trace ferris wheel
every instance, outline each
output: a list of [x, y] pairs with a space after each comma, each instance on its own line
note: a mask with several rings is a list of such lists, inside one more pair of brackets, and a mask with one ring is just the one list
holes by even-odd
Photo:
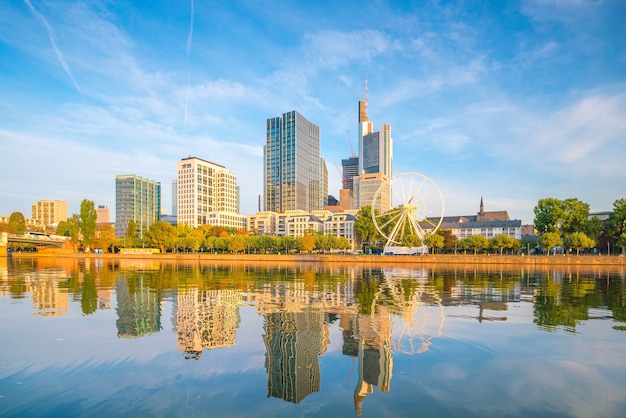
[[407, 237], [415, 235], [422, 241], [427, 234], [434, 233], [440, 226], [443, 220], [445, 204], [443, 196], [438, 186], [429, 178], [421, 174], [412, 172], [405, 172], [394, 176], [388, 181], [381, 184], [374, 196], [372, 202], [372, 216], [375, 227], [386, 241], [385, 248], [396, 246], [405, 246]]

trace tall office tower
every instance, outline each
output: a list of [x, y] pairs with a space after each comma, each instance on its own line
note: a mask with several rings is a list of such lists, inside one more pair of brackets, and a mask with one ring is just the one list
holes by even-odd
[[[206, 223], [217, 226], [212, 215], [219, 213], [223, 215], [230, 215], [234, 218], [245, 218], [238, 214], [239, 197], [236, 176], [223, 166], [195, 157], [188, 157], [179, 161], [177, 165], [177, 182], [178, 186], [177, 201], [177, 224], [185, 223], [194, 228]], [[236, 226], [228, 224], [218, 226]], [[225, 221], [225, 216], [218, 217]]]
[[328, 172], [325, 160], [322, 156], [320, 159], [321, 175], [321, 190], [320, 192], [322, 196], [322, 208], [328, 205]]
[[359, 155], [358, 159], [359, 169], [359, 178], [354, 180], [354, 204], [356, 209], [373, 204], [372, 199], [379, 187], [383, 186], [381, 190], [381, 199], [376, 209], [385, 212], [390, 209], [391, 195], [391, 188], [382, 185], [388, 185], [392, 175], [392, 150], [393, 144], [390, 125], [384, 124], [378, 132], [373, 132], [373, 123], [367, 119], [367, 101], [362, 99], [359, 103]]
[[173, 179], [171, 185], [172, 189], [172, 198], [171, 196], [172, 202], [172, 211], [171, 215], [173, 216], [177, 216], [177, 204], [178, 184], [178, 179]]
[[137, 226], [137, 234], [140, 238], [151, 224], [160, 220], [161, 195], [161, 186], [159, 182], [141, 177], [134, 175], [120, 175], [116, 176], [116, 210], [115, 235], [118, 239], [126, 237], [129, 223], [132, 218]]
[[358, 176], [359, 172], [359, 162], [358, 157], [351, 157], [347, 159], [342, 159], [342, 188], [352, 191], [354, 190], [353, 185], [353, 180], [355, 176]]
[[96, 222], [98, 225], [103, 224], [109, 224], [110, 222], [110, 209], [105, 205], [100, 205], [96, 208], [96, 212], [97, 216]]
[[322, 209], [323, 197], [321, 183], [322, 179], [320, 157], [320, 132], [319, 127], [309, 121], [295, 110], [285, 113], [281, 116], [267, 119], [266, 124], [266, 143], [264, 147], [264, 184], [265, 210], [276, 212], [282, 212], [288, 210], [303, 210], [309, 212]]
[[32, 218], [35, 225], [40, 225], [46, 227], [56, 225], [61, 221], [65, 221], [68, 219], [67, 210], [67, 201], [51, 200], [40, 200], [32, 205]]

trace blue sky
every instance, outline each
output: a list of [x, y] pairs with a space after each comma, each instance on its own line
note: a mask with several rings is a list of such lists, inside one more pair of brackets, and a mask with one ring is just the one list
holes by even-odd
[[242, 214], [256, 213], [258, 196], [263, 190], [262, 148], [265, 142], [265, 119], [295, 109], [321, 128], [322, 154], [329, 170], [329, 193], [338, 196], [341, 160], [352, 155], [347, 131], [357, 152], [357, 101], [364, 98], [367, 78], [369, 115], [375, 127], [391, 123], [394, 142], [393, 174], [410, 171], [424, 174], [437, 182], [446, 200], [446, 215], [467, 215], [477, 213], [482, 195], [486, 210], [507, 210], [512, 217], [532, 224], [536, 202], [543, 197], [578, 198], [590, 204], [591, 211], [610, 210], [615, 199], [626, 197], [626, 5], [623, 1], [583, 0], [532, 0], [516, 2], [376, 1], [118, 1], [3, 1], [0, 24], [0, 215], [21, 211], [30, 218], [32, 204], [39, 199], [67, 200], [70, 214], [79, 212], [80, 201], [86, 198], [115, 210], [115, 175], [135, 174], [162, 182], [163, 206], [171, 213], [171, 180], [175, 178], [177, 160], [192, 155], [226, 166], [239, 178]]

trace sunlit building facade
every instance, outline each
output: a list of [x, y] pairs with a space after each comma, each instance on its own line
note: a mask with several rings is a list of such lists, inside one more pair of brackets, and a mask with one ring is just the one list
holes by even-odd
[[287, 210], [304, 210], [308, 212], [322, 208], [325, 194], [323, 188], [324, 177], [320, 152], [320, 128], [294, 110], [277, 117], [266, 119], [266, 143], [264, 147], [264, 195], [265, 201], [264, 210], [279, 212]]
[[159, 182], [145, 178], [133, 174], [131, 175], [120, 175], [116, 176], [116, 200], [115, 233], [116, 238], [123, 238], [127, 236], [129, 222], [133, 219], [137, 227], [136, 235], [142, 237], [144, 232], [148, 229], [150, 225], [160, 220], [161, 192], [161, 186]]
[[177, 168], [177, 224], [186, 224], [194, 228], [204, 224], [227, 227], [245, 228], [246, 222], [246, 217], [239, 214], [239, 191], [236, 176], [223, 166], [195, 157], [188, 157], [179, 161]]
[[67, 202], [58, 200], [40, 200], [32, 205], [32, 218], [36, 225], [46, 227], [56, 225], [61, 221], [66, 221], [68, 218]]

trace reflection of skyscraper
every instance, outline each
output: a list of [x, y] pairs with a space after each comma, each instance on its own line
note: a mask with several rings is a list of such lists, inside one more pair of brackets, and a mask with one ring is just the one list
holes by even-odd
[[68, 293], [60, 291], [57, 280], [51, 279], [44, 277], [39, 277], [39, 281], [33, 282], [32, 293], [33, 307], [37, 310], [36, 315], [41, 316], [65, 316], [68, 311]]
[[199, 353], [203, 350], [236, 345], [236, 330], [240, 322], [239, 307], [242, 303], [243, 293], [233, 290], [214, 290], [206, 291], [195, 289], [191, 289], [184, 293], [179, 291], [177, 301], [177, 326], [179, 348], [187, 353]]
[[116, 323], [118, 331], [118, 337], [123, 338], [130, 338], [137, 337], [161, 331], [160, 317], [161, 315], [161, 307], [158, 294], [143, 284], [143, 279], [139, 278], [135, 280], [121, 277], [116, 279], [116, 287], [117, 311], [118, 319]]
[[391, 352], [391, 312], [386, 306], [379, 306], [377, 312], [371, 315], [363, 315], [359, 314], [345, 318], [342, 316], [340, 325], [343, 329], [344, 343], [342, 348], [343, 354], [358, 357], [358, 366], [359, 378], [354, 394], [356, 415], [361, 416], [363, 401], [367, 395], [373, 393], [373, 387], [376, 386], [380, 392], [389, 391], [393, 364]]
[[324, 336], [326, 324], [323, 311], [316, 309], [306, 308], [301, 312], [279, 312], [266, 314], [264, 328], [265, 333], [263, 337], [267, 348], [265, 365], [268, 375], [268, 396], [279, 398], [289, 402], [298, 403], [310, 394], [320, 390], [321, 379], [318, 356], [324, 353], [326, 349]]

